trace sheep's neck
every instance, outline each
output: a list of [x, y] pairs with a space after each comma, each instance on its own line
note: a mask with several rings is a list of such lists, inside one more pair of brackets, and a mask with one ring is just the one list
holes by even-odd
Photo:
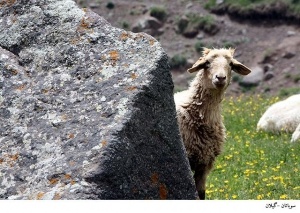
[[224, 96], [224, 92], [223, 91], [219, 91], [212, 89], [207, 89], [205, 88], [200, 84], [196, 85], [191, 85], [190, 90], [189, 88], [191, 96], [189, 106], [189, 112], [190, 116], [192, 116], [194, 120], [197, 120], [197, 123], [213, 123], [218, 122], [222, 119], [221, 116], [221, 100], [222, 102]]

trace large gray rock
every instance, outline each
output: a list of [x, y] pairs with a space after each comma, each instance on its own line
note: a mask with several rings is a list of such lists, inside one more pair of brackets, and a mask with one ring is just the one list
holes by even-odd
[[240, 86], [248, 87], [257, 86], [259, 85], [262, 80], [263, 82], [264, 76], [264, 71], [260, 66], [256, 66], [251, 68], [252, 72], [248, 75], [244, 77], [243, 78], [239, 83]]
[[0, 8], [0, 166], [0, 199], [196, 199], [196, 191], [180, 137], [175, 117], [175, 108], [172, 95], [173, 85], [167, 62], [167, 56], [157, 41], [146, 34], [134, 34], [113, 27], [102, 18], [90, 11], [78, 8], [72, 0], [45, 0], [35, 1], [22, 0], [18, 1], [3, 1]]

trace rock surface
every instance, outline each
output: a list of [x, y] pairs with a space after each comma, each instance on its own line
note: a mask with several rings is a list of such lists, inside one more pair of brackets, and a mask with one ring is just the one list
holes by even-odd
[[248, 75], [244, 77], [243, 78], [241, 82], [239, 84], [242, 86], [248, 87], [255, 86], [259, 85], [259, 84], [264, 78], [264, 71], [260, 66], [256, 66], [251, 68], [252, 72]]
[[156, 40], [146, 34], [136, 34], [112, 27], [108, 22], [89, 10], [81, 9], [71, 0], [49, 0], [33, 1], [22, 0], [18, 1], [4, 1], [0, 6], [0, 164], [0, 199], [195, 199], [196, 191], [180, 137], [175, 117], [175, 109], [172, 92], [173, 84], [167, 63], [167, 57], [160, 45]]

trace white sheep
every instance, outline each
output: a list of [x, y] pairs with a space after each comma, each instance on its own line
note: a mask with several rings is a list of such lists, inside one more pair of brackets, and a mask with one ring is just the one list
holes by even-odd
[[294, 132], [292, 136], [291, 142], [295, 142], [300, 139], [300, 122], [299, 124]]
[[[283, 131], [288, 132], [294, 132], [291, 142], [292, 142], [296, 141], [299, 136], [297, 138], [298, 133], [296, 132], [300, 131], [300, 127], [298, 128], [296, 127], [300, 124], [300, 94], [296, 95], [294, 95], [282, 101], [280, 101], [276, 103], [269, 107], [260, 119], [257, 125], [257, 130], [262, 130], [273, 133], [278, 133]], [[296, 129], [297, 128], [297, 131], [295, 131]]]
[[176, 106], [178, 124], [180, 131], [187, 153], [191, 168], [194, 172], [194, 177], [198, 194], [200, 199], [205, 199], [205, 184], [207, 176], [213, 166], [215, 159], [221, 152], [223, 144], [225, 140], [225, 130], [221, 113], [221, 102], [224, 96], [224, 92], [230, 83], [232, 70], [242, 75], [250, 74], [251, 70], [233, 58], [234, 49], [210, 49], [204, 48], [203, 55], [187, 72], [191, 73], [199, 71], [187, 90], [175, 94], [174, 98]]

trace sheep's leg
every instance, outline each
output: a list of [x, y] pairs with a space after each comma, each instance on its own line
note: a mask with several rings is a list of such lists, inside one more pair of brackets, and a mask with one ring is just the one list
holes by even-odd
[[200, 200], [205, 200], [205, 194], [206, 182], [207, 176], [209, 173], [212, 167], [212, 164], [206, 165], [200, 164], [202, 165], [198, 165], [195, 170], [194, 177], [196, 185], [196, 187]]

